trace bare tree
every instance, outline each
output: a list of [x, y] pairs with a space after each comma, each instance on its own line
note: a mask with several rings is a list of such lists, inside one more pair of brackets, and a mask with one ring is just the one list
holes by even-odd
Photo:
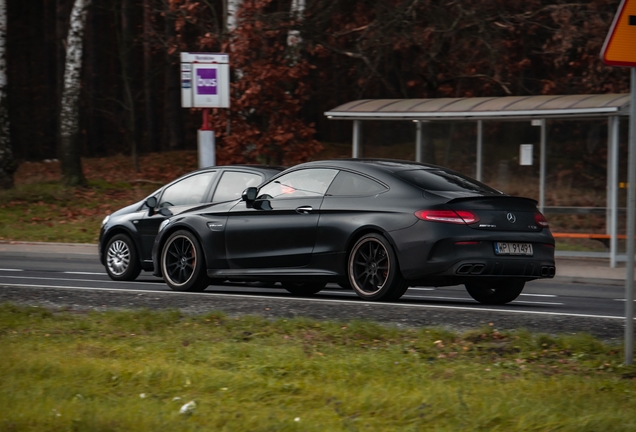
[[72, 10], [66, 46], [66, 58], [60, 116], [60, 157], [63, 181], [68, 185], [85, 185], [86, 181], [82, 169], [79, 142], [79, 101], [81, 84], [80, 76], [83, 54], [83, 42], [87, 11], [91, 0], [75, 0]]
[[152, 52], [151, 39], [153, 30], [152, 25], [152, 12], [150, 0], [143, 0], [143, 60], [144, 88], [145, 126], [146, 127], [145, 136], [148, 146], [151, 151], [158, 152], [160, 148], [156, 132], [155, 98], [154, 93], [153, 79], [154, 75], [152, 67]]
[[6, 35], [7, 21], [6, 0], [0, 0], [0, 188], [7, 189], [14, 187], [13, 173], [15, 172], [16, 166], [13, 156], [11, 145], [9, 130], [9, 122], [7, 98], [7, 84], [6, 61], [5, 57], [6, 53]]

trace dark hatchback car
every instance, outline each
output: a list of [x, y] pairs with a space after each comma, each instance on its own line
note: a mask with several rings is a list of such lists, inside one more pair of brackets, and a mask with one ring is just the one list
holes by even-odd
[[386, 301], [399, 299], [410, 286], [442, 286], [464, 284], [469, 294], [480, 303], [503, 304], [516, 299], [528, 281], [555, 275], [554, 242], [546, 220], [532, 199], [509, 196], [454, 171], [440, 167], [403, 161], [354, 159], [311, 162], [290, 168], [259, 187], [247, 187], [241, 200], [205, 207], [170, 218], [163, 223], [153, 249], [154, 273], [161, 276], [174, 291], [203, 291], [212, 279], [278, 281], [291, 293], [310, 295], [320, 291], [328, 281], [352, 288], [362, 299]]
[[248, 165], [210, 167], [189, 173], [159, 189], [142, 201], [123, 208], [106, 217], [102, 223], [98, 245], [100, 260], [105, 267], [108, 274], [113, 280], [134, 280], [142, 269], [148, 271], [153, 270], [151, 254], [153, 244], [160, 224], [168, 217], [205, 204], [237, 201], [245, 188], [259, 185], [284, 169], [280, 167]]

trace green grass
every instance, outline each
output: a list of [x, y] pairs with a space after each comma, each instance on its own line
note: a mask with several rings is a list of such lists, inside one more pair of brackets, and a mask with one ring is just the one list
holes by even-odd
[[0, 240], [84, 243], [97, 243], [101, 222], [106, 215], [120, 208], [142, 199], [158, 187], [156, 184], [133, 184], [125, 182], [117, 182], [109, 183], [102, 180], [91, 180], [87, 188], [68, 188], [55, 181], [50, 181], [21, 185], [14, 189], [0, 192]]
[[[0, 431], [33, 430], [125, 430], [306, 431], [393, 430], [624, 431], [636, 430], [636, 368], [621, 366], [621, 350], [584, 335], [554, 337], [523, 332], [500, 333], [491, 327], [459, 335], [437, 329], [395, 329], [368, 322], [320, 322], [304, 319], [270, 321], [254, 317], [232, 318], [216, 313], [200, 316], [183, 316], [174, 311], [154, 312], [146, 311], [89, 313], [51, 312], [41, 308], [0, 305]], [[180, 414], [181, 407], [192, 400], [197, 406], [190, 414]]]

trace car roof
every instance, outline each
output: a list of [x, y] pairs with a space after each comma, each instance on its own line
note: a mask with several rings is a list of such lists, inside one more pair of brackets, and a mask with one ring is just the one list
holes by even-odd
[[294, 168], [307, 167], [331, 167], [357, 170], [365, 172], [381, 171], [391, 173], [407, 170], [414, 170], [419, 169], [453, 171], [447, 168], [435, 165], [416, 162], [403, 160], [374, 158], [355, 159], [353, 158], [338, 159], [315, 161], [309, 162], [295, 166]]

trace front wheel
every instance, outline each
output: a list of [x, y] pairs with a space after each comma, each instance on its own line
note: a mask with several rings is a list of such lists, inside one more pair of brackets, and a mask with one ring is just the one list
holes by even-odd
[[315, 294], [321, 291], [326, 285], [326, 283], [320, 282], [283, 282], [282, 287], [292, 294], [302, 296], [310, 296]]
[[198, 240], [191, 232], [184, 230], [180, 230], [172, 234], [166, 242], [161, 253], [161, 259], [160, 263], [163, 276], [167, 284], [172, 290], [186, 292], [199, 292], [205, 290], [209, 284], [203, 252]]
[[105, 267], [108, 274], [111, 279], [117, 281], [130, 281], [135, 280], [140, 273], [141, 267], [135, 246], [132, 240], [128, 235], [122, 234], [116, 234], [108, 243], [106, 249], [106, 258]]
[[366, 300], [379, 301], [392, 301], [397, 300], [408, 290], [408, 283], [402, 276], [399, 270], [397, 259], [392, 247], [386, 238], [376, 233], [371, 233], [363, 236], [357, 241], [350, 252], [347, 267], [348, 271], [349, 283], [358, 296]]
[[486, 281], [474, 282], [465, 284], [466, 289], [470, 296], [477, 301], [483, 304], [494, 305], [502, 305], [510, 302], [516, 299], [524, 289], [525, 281], [521, 280], [509, 279], [510, 280]]

